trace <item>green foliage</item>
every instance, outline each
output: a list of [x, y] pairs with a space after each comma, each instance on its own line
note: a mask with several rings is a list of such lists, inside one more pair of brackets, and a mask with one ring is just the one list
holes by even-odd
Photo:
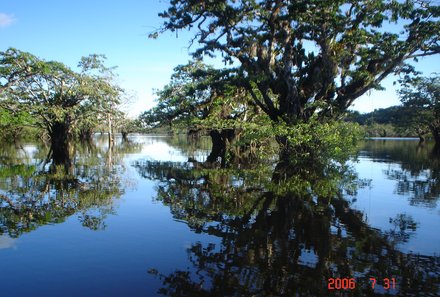
[[194, 57], [212, 56], [220, 52], [225, 62], [239, 61], [238, 73], [243, 85], [252, 96], [254, 104], [263, 110], [275, 123], [284, 122], [290, 125], [309, 121], [315, 114], [322, 118], [334, 118], [344, 111], [361, 95], [372, 89], [378, 89], [383, 79], [393, 73], [411, 73], [414, 69], [405, 63], [410, 59], [437, 54], [440, 50], [438, 37], [440, 8], [425, 1], [385, 1], [379, 0], [363, 2], [355, 1], [220, 1], [202, 1], [172, 0], [168, 9], [158, 15], [165, 19], [162, 28], [152, 34], [153, 38], [165, 31], [177, 31], [194, 27], [195, 39], [200, 46], [194, 53]]
[[387, 124], [397, 124], [407, 111], [401, 106], [392, 106], [387, 108], [376, 109], [371, 112], [362, 114], [358, 112], [352, 111], [348, 112], [345, 118], [348, 121], [356, 122], [361, 125], [372, 124], [370, 123]]
[[358, 141], [363, 135], [363, 131], [358, 124], [353, 123], [338, 121], [321, 122], [317, 121], [309, 121], [311, 122], [298, 124], [294, 126], [289, 126], [285, 124], [258, 126], [258, 137], [273, 137], [281, 139], [280, 144], [285, 150], [288, 155], [287, 157], [292, 160], [314, 160], [318, 163], [321, 161], [325, 163], [329, 160], [333, 160], [342, 163], [346, 161], [350, 154], [354, 153]]
[[407, 126], [417, 127], [420, 132], [426, 133], [430, 130], [432, 133], [436, 142], [440, 144], [440, 77], [437, 75], [430, 77], [406, 77], [403, 81], [403, 87], [399, 90], [399, 94], [404, 107], [408, 109], [407, 118]]
[[31, 125], [35, 123], [35, 119], [27, 112], [23, 111], [12, 111], [5, 109], [1, 108], [3, 109], [0, 109], [0, 126], [5, 127], [12, 126], [27, 125]]
[[0, 92], [2, 105], [8, 102], [13, 104], [15, 112], [19, 112], [33, 118], [35, 123], [40, 124], [52, 136], [59, 127], [63, 127], [66, 137], [73, 135], [78, 126], [94, 127], [107, 116], [115, 113], [122, 91], [114, 82], [114, 76], [110, 69], [104, 66], [104, 55], [92, 55], [82, 58], [79, 64], [80, 71], [76, 72], [59, 62], [41, 60], [32, 54], [12, 48], [0, 53]]
[[[0, 130], [2, 138], [18, 138], [24, 136], [30, 129], [30, 127], [37, 125], [37, 121], [28, 111], [10, 109], [3, 107], [3, 104], [0, 104]], [[5, 101], [0, 103], [6, 103]]]
[[118, 121], [118, 123], [117, 125], [121, 133], [132, 133], [141, 132], [142, 130], [140, 121], [137, 119], [131, 119], [124, 116], [121, 116]]
[[172, 125], [174, 129], [178, 127], [185, 127], [191, 131], [234, 131], [234, 138], [228, 138], [229, 144], [235, 145], [226, 153], [232, 153], [229, 157], [238, 155], [237, 149], [246, 146], [254, 156], [265, 158], [274, 153], [276, 148], [271, 144], [275, 139], [280, 142], [282, 150], [286, 148], [291, 158], [308, 158], [342, 160], [347, 157], [354, 147], [355, 142], [360, 136], [360, 130], [358, 126], [343, 122], [322, 120], [315, 116], [307, 122], [299, 122], [295, 125], [290, 125], [284, 122], [274, 123], [268, 115], [252, 102], [252, 95], [247, 89], [240, 86], [241, 79], [236, 79], [236, 70], [215, 70], [197, 61], [176, 68], [170, 84], [158, 93], [159, 97], [157, 106], [141, 116], [142, 121], [152, 126]]
[[0, 178], [5, 179], [12, 176], [19, 176], [24, 178], [28, 178], [32, 176], [35, 173], [36, 167], [32, 165], [18, 164], [14, 165], [0, 166]]
[[432, 112], [428, 108], [403, 105], [399, 105], [381, 109], [377, 109], [372, 112], [361, 114], [358, 112], [349, 112], [345, 118], [346, 121], [355, 122], [361, 125], [365, 131], [366, 137], [424, 137], [429, 131], [428, 125], [433, 119]]
[[[243, 113], [247, 103], [248, 98], [240, 92], [241, 91], [233, 82], [233, 71], [225, 69], [221, 70], [216, 70], [210, 66], [206, 65], [199, 60], [194, 60], [185, 65], [180, 65], [175, 68], [170, 83], [161, 90], [157, 91], [158, 98], [156, 107], [142, 114], [140, 118], [144, 125], [150, 127], [164, 126], [166, 125], [174, 127], [188, 127], [200, 129], [206, 128], [219, 129], [224, 125], [226, 120], [233, 122]], [[224, 121], [220, 124], [216, 121]], [[213, 125], [214, 121], [217, 125]]]
[[243, 139], [248, 139], [258, 126], [269, 124], [268, 118], [258, 107], [253, 105], [249, 94], [240, 84], [236, 78], [237, 72], [233, 69], [216, 70], [197, 60], [187, 64], [176, 67], [170, 83], [161, 90], [157, 92], [158, 98], [157, 106], [141, 115], [140, 120], [148, 127], [168, 126], [174, 130], [183, 128], [189, 131], [203, 134], [212, 131], [234, 130], [237, 138], [242, 139], [240, 144], [244, 143]]

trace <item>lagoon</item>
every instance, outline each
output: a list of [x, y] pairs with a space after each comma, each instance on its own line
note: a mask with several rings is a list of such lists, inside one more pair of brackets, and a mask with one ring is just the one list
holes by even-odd
[[[93, 144], [76, 144], [74, 166], [67, 172], [50, 172], [46, 146], [41, 143], [3, 143], [0, 152], [0, 296], [282, 296], [325, 296], [338, 291], [351, 296], [379, 295], [383, 294], [429, 296], [440, 294], [440, 204], [440, 158], [432, 154], [432, 143], [420, 145], [416, 140], [377, 139], [364, 141], [342, 172], [332, 172], [317, 178], [302, 174], [283, 186], [270, 184], [274, 165], [269, 162], [245, 168], [214, 169], [202, 166], [210, 150], [210, 141], [188, 142], [184, 136], [134, 135], [127, 143], [118, 138], [111, 149], [105, 137], [95, 136]], [[329, 279], [354, 278], [355, 288], [329, 290]], [[395, 279], [395, 285], [386, 289], [385, 278]], [[370, 282], [371, 277], [378, 279], [375, 288]]]

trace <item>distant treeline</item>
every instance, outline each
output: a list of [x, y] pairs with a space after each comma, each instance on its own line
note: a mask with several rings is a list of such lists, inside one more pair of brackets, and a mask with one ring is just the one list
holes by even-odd
[[418, 125], [411, 125], [410, 120], [408, 116], [409, 112], [408, 107], [402, 106], [390, 106], [392, 107], [377, 109], [368, 113], [361, 113], [357, 111], [349, 111], [347, 115], [346, 120], [350, 122], [355, 122], [361, 125], [364, 129], [366, 136], [371, 137], [419, 137], [416, 127]]

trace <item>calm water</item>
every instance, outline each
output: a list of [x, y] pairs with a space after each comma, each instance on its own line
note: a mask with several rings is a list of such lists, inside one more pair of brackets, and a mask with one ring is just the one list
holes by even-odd
[[[209, 169], [203, 162], [209, 152], [209, 143], [205, 141], [189, 145], [183, 137], [136, 136], [128, 143], [118, 142], [110, 149], [105, 138], [97, 138], [93, 145], [76, 145], [75, 166], [67, 171], [51, 168], [45, 145], [35, 143], [3, 144], [0, 148], [0, 296], [278, 296], [379, 295], [440, 296], [440, 159], [431, 154], [432, 147], [429, 143], [423, 146], [412, 140], [371, 140], [363, 144], [356, 158], [345, 167], [318, 174], [301, 171], [283, 184], [272, 185], [273, 164], [254, 164], [248, 169]], [[355, 283], [353, 289], [328, 291], [329, 278], [353, 278]], [[392, 282], [386, 290], [385, 278]], [[370, 278], [376, 278], [374, 290]], [[189, 163], [188, 158], [199, 161]]]

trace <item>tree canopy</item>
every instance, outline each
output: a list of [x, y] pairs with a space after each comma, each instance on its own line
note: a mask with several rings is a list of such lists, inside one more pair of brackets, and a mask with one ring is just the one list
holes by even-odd
[[81, 70], [77, 73], [62, 63], [51, 61], [44, 61], [29, 53], [12, 48], [0, 53], [0, 91], [7, 95], [3, 103], [7, 103], [12, 110], [26, 110], [40, 119], [43, 127], [47, 129], [51, 137], [60, 124], [65, 125], [65, 134], [71, 134], [80, 120], [88, 116], [97, 119], [97, 115], [106, 111], [113, 111], [118, 103], [121, 89], [112, 82], [113, 76], [111, 70], [103, 65], [104, 56], [95, 54], [82, 58], [78, 65]]
[[243, 125], [243, 119], [247, 122], [260, 111], [251, 104], [251, 99], [245, 89], [239, 86], [236, 81], [236, 73], [235, 69], [215, 69], [199, 60], [195, 60], [176, 67], [169, 83], [161, 90], [157, 90], [157, 106], [141, 115], [143, 122], [151, 126], [181, 124], [192, 129], [213, 129], [234, 128], [238, 125]]
[[29, 53], [10, 48], [0, 54], [0, 103], [3, 109], [10, 113], [25, 112], [35, 118], [35, 124], [46, 130], [51, 140], [52, 155], [55, 162], [60, 163], [68, 159], [70, 142], [75, 134], [91, 133], [93, 128], [105, 121], [111, 126], [112, 118], [118, 113], [117, 109], [123, 90], [115, 84], [112, 69], [104, 66], [105, 56], [94, 54], [82, 58], [78, 64], [79, 71], [75, 71], [60, 62], [43, 60]]
[[418, 77], [408, 78], [404, 80], [403, 86], [399, 91], [400, 98], [403, 105], [408, 109], [407, 118], [408, 124], [417, 127], [415, 128], [423, 133], [431, 131], [437, 144], [440, 145], [440, 77], [438, 75], [430, 77]]
[[390, 75], [414, 70], [406, 62], [410, 60], [439, 53], [440, 8], [425, 1], [309, 1], [283, 1], [277, 0], [253, 1], [206, 1], [172, 0], [168, 9], [159, 15], [165, 19], [162, 27], [150, 36], [155, 37], [166, 30], [175, 31], [192, 28], [195, 33], [193, 41], [199, 44], [193, 56], [200, 57], [204, 55], [213, 56], [220, 52], [225, 62], [238, 62], [243, 79], [242, 83], [252, 95], [253, 103], [257, 105], [275, 122], [284, 122], [289, 125], [308, 120], [316, 114], [322, 119], [334, 117], [348, 108], [354, 100], [373, 88], [380, 88], [381, 80]]

